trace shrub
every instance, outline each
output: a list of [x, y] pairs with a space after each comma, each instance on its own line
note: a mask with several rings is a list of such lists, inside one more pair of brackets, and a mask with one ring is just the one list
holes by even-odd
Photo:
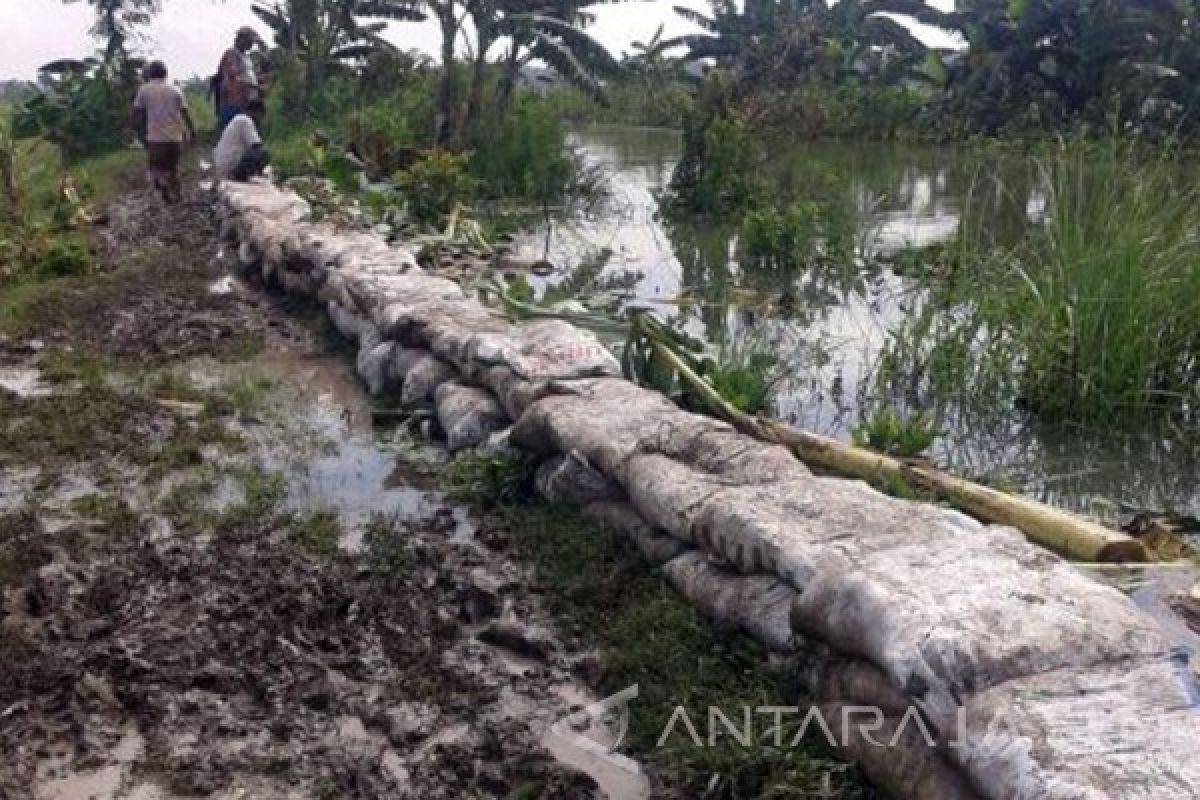
[[478, 188], [476, 181], [468, 171], [469, 154], [457, 154], [444, 151], [430, 151], [424, 155], [409, 168], [396, 174], [395, 179], [402, 194], [406, 197], [409, 212], [417, 221], [427, 224], [439, 225], [457, 206], [471, 204]]
[[694, 116], [685, 122], [683, 140], [683, 156], [671, 181], [676, 203], [687, 210], [699, 213], [724, 213], [749, 207], [762, 192], [763, 183], [759, 177], [758, 147], [743, 124], [734, 118], [721, 115], [703, 122]]
[[418, 144], [418, 136], [406, 114], [390, 104], [380, 103], [349, 114], [343, 128], [345, 138], [371, 166], [388, 175], [408, 166], [413, 162]]
[[882, 453], [902, 458], [915, 458], [930, 448], [936, 440], [939, 434], [932, 421], [925, 413], [919, 413], [903, 419], [896, 411], [889, 408], [874, 413], [852, 431], [853, 442], [860, 447], [868, 447]]
[[766, 410], [771, 393], [780, 376], [778, 359], [771, 354], [764, 352], [749, 353], [743, 360], [716, 365], [708, 378], [722, 398], [741, 411], [753, 414]]
[[14, 134], [20, 138], [43, 137], [58, 147], [64, 160], [68, 162], [120, 147], [128, 135], [128, 116], [139, 82], [137, 62], [125, 62], [111, 66], [82, 62], [63, 68], [51, 87], [34, 95], [19, 108], [14, 121]]
[[534, 98], [523, 98], [500, 122], [482, 136], [470, 164], [472, 174], [477, 178], [488, 196], [518, 198], [544, 205], [556, 203], [563, 197], [574, 175], [574, 166], [565, 146], [566, 136], [564, 128], [544, 103]]
[[772, 205], [747, 213], [742, 222], [739, 238], [739, 248], [742, 258], [749, 264], [776, 269], [789, 270], [807, 267], [822, 259], [847, 255], [852, 250], [851, 243], [852, 231], [840, 223], [831, 206], [809, 202], [793, 204], [783, 211]]

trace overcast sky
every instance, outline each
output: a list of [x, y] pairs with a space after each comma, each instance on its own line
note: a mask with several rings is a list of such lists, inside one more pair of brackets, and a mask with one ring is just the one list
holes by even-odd
[[[263, 29], [250, 10], [251, 0], [164, 0], [164, 11], [151, 26], [142, 50], [166, 61], [175, 79], [210, 74], [239, 26], [250, 24]], [[4, 36], [0, 52], [0, 78], [35, 78], [37, 67], [55, 59], [83, 54], [98, 46], [86, 34], [93, 20], [91, 7], [83, 2], [66, 5], [60, 0], [0, 0], [0, 31]], [[668, 36], [690, 32], [695, 29], [672, 12], [672, 5], [685, 5], [704, 10], [708, 7], [706, 0], [654, 0], [650, 1], [598, 5], [592, 9], [599, 19], [590, 32], [619, 56], [633, 41], [649, 39], [662, 23]], [[420, 49], [435, 56], [440, 43], [437, 23], [393, 23], [387, 37], [403, 49]], [[946, 45], [952, 41], [934, 31], [923, 35], [929, 44]], [[954, 0], [937, 0], [936, 5], [950, 6]]]

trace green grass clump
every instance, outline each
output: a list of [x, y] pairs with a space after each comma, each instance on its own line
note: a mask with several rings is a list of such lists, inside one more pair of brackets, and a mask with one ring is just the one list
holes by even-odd
[[101, 523], [107, 532], [119, 536], [127, 536], [137, 531], [139, 517], [123, 499], [110, 495], [97, 493], [75, 498], [71, 503], [71, 510], [80, 516]]
[[1090, 142], [1076, 140], [1040, 163], [1041, 184], [1046, 200], [1046, 215], [1017, 245], [999, 246], [991, 238], [985, 220], [964, 219], [959, 241], [952, 247], [955, 269], [945, 285], [936, 286], [929, 308], [909, 320], [891, 347], [889, 370], [911, 381], [914, 374], [994, 403], [997, 395], [1007, 394], [1045, 421], [1099, 423], [1138, 420], [1149, 411], [1194, 409], [1200, 389], [1200, 192], [1182, 161], [1170, 150], [1154, 153], [1122, 141]]
[[708, 379], [724, 400], [743, 412], [754, 414], [766, 410], [772, 391], [780, 376], [778, 360], [771, 354], [764, 352], [751, 352], [743, 359], [715, 365]]
[[738, 239], [739, 249], [744, 262], [749, 266], [774, 270], [789, 271], [806, 268], [827, 262], [842, 264], [853, 254], [854, 221], [841, 212], [839, 204], [795, 203], [782, 209], [770, 204], [749, 212], [744, 216]]
[[472, 502], [490, 505], [516, 503], [532, 497], [533, 466], [529, 459], [519, 456], [506, 456], [482, 454], [463, 454], [450, 463], [444, 477], [450, 498], [463, 502]]
[[239, 481], [243, 495], [242, 510], [253, 516], [264, 516], [279, 510], [287, 498], [288, 491], [286, 478], [281, 472], [267, 470], [260, 467], [247, 467], [237, 470], [236, 476]]
[[876, 451], [901, 458], [916, 458], [929, 449], [937, 439], [939, 432], [928, 414], [918, 413], [905, 418], [892, 409], [888, 408], [873, 413], [851, 432], [855, 445], [872, 449]]
[[[775, 705], [805, 706], [805, 696], [787, 673], [771, 671], [763, 647], [737, 631], [704, 618], [647, 565], [623, 536], [569, 512], [542, 506], [508, 506], [501, 513], [516, 546], [532, 564], [551, 611], [568, 626], [582, 632], [583, 644], [605, 654], [596, 691], [608, 695], [638, 683], [638, 699], [629, 704], [630, 722], [626, 745], [678, 780], [687, 796], [726, 798], [773, 796], [784, 785], [797, 797], [863, 798], [875, 796], [852, 767], [838, 761], [816, 734], [795, 747], [776, 747], [771, 739], [752, 740], [748, 748], [723, 735], [710, 747], [707, 740], [707, 708], [720, 708], [738, 723], [741, 708]], [[661, 748], [658, 741], [677, 706], [684, 706], [707, 746], [697, 748], [678, 726]], [[785, 731], [784, 743], [796, 735]]]
[[299, 521], [297, 533], [298, 539], [302, 546], [314, 553], [322, 555], [329, 555], [337, 552], [342, 533], [339, 517], [335, 511], [325, 510], [319, 510], [308, 514]]

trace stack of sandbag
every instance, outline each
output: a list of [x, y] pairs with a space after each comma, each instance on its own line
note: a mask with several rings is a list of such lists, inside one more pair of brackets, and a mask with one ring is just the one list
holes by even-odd
[[[838, 658], [861, 662], [853, 693], [818, 680], [813, 687], [832, 710], [866, 705], [884, 711], [879, 730], [865, 734], [849, 725], [847, 746], [881, 783], [911, 797], [1067, 798], [1200, 796], [1200, 762], [1181, 755], [1185, 740], [1200, 741], [1193, 678], [1173, 658], [1157, 624], [1118, 592], [1090, 580], [1059, 557], [1036, 547], [1014, 530], [982, 525], [952, 511], [888, 497], [861, 483], [812, 476], [778, 449], [740, 436], [718, 421], [683, 413], [655, 394], [618, 380], [581, 381], [533, 405], [512, 433], [514, 443], [543, 454], [574, 451], [623, 486], [636, 512], [654, 527], [696, 548], [665, 563], [665, 572], [699, 607], [742, 627], [777, 650], [797, 639], [819, 642]], [[937, 742], [906, 759], [871, 740], [921, 742], [916, 722], [900, 725], [911, 710]], [[790, 596], [786, 630], [778, 607]]]
[[[367, 234], [341, 232], [305, 222], [303, 200], [264, 184], [238, 184], [222, 189], [231, 230], [247, 260], [294, 291], [316, 295], [340, 331], [359, 345], [357, 368], [372, 392], [397, 392], [405, 404], [432, 407], [452, 451], [491, 445], [498, 438], [542, 459], [536, 485], [551, 501], [573, 504], [627, 534], [682, 594], [709, 615], [732, 622], [796, 663], [839, 744], [883, 786], [898, 796], [923, 800], [1069, 800], [1200, 797], [1200, 730], [1195, 681], [1154, 622], [1115, 590], [1100, 586], [1010, 529], [984, 525], [944, 508], [890, 498], [861, 483], [814, 476], [786, 450], [747, 438], [720, 421], [683, 412], [666, 398], [619, 379], [616, 359], [594, 336], [558, 320], [511, 324], [465, 296], [457, 283], [422, 272], [408, 252]], [[510, 436], [497, 433], [516, 420]]]

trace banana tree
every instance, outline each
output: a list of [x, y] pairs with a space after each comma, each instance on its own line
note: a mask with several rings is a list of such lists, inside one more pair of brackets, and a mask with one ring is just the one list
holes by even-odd
[[535, 60], [543, 61], [565, 79], [595, 97], [603, 97], [602, 79], [620, 72], [620, 66], [605, 47], [585, 31], [595, 16], [575, 0], [476, 0], [469, 5], [476, 32], [471, 90], [468, 105], [467, 119], [476, 124], [481, 117], [482, 95], [487, 54], [497, 42], [507, 42], [501, 62], [501, 77], [496, 100], [496, 114], [500, 119], [507, 113], [521, 71]]
[[302, 98], [306, 101], [312, 98], [327, 75], [382, 49], [395, 49], [382, 37], [389, 21], [422, 21], [426, 15], [413, 4], [404, 0], [288, 0], [271, 5], [257, 4], [252, 6], [252, 12], [271, 29], [274, 42], [273, 59], [298, 64], [303, 72]]
[[[1034, 107], [1042, 114], [1057, 114], [1066, 117], [1099, 107], [1130, 93], [1131, 87], [1145, 86], [1147, 76], [1170, 80], [1176, 73], [1170, 61], [1188, 46], [1176, 50], [1171, 46], [1194, 30], [1196, 19], [1191, 5], [1170, 0], [961, 0], [953, 11], [941, 11], [918, 0], [872, 0], [877, 9], [960, 34], [968, 44], [967, 57], [946, 74], [949, 110], [972, 119], [982, 130], [995, 131], [1016, 115]], [[1145, 89], [1135, 89], [1136, 103], [1140, 105]]]

